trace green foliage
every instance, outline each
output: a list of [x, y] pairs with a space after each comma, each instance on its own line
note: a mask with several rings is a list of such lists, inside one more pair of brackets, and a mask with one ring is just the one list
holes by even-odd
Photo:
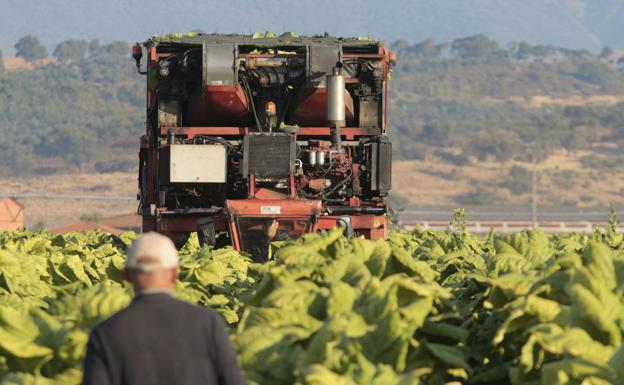
[[496, 193], [488, 189], [479, 186], [474, 192], [468, 193], [459, 197], [459, 201], [463, 204], [470, 205], [491, 205], [492, 203], [497, 201], [497, 197]]
[[442, 52], [447, 48], [448, 44], [446, 43], [441, 44], [437, 44], [431, 39], [427, 39], [410, 47], [406, 40], [400, 40], [396, 42], [392, 45], [392, 49], [397, 50], [404, 52], [409, 52], [409, 54], [418, 57], [439, 57]]
[[513, 58], [520, 61], [533, 60], [543, 60], [551, 56], [557, 52], [556, 48], [551, 46], [539, 45], [532, 45], [525, 42], [513, 43], [511, 50]]
[[[502, 161], [514, 159], [525, 160], [533, 145], [538, 143], [546, 155], [555, 149], [584, 150], [601, 141], [624, 145], [624, 110], [621, 105], [586, 104], [577, 106], [532, 105], [532, 98], [536, 96], [566, 99], [571, 96], [624, 95], [624, 77], [613, 60], [587, 52], [518, 42], [505, 48], [482, 34], [439, 44], [429, 39], [412, 45], [400, 40], [391, 46], [398, 51], [398, 62], [392, 77], [389, 120], [396, 158], [423, 160], [434, 153], [453, 155], [441, 157], [452, 163], [463, 164], [471, 158]], [[97, 41], [70, 40], [59, 44], [54, 54], [63, 61], [27, 71], [7, 72], [0, 75], [0, 131], [8, 134], [0, 138], [0, 161], [5, 165], [0, 172], [4, 175], [76, 170], [105, 172], [132, 170], [135, 166], [136, 140], [144, 131], [144, 79], [137, 75], [130, 59], [128, 43], [120, 42], [102, 45]], [[437, 152], [438, 147], [452, 147], [463, 152]]]
[[91, 222], [96, 223], [100, 223], [103, 219], [103, 217], [99, 214], [95, 213], [93, 214], [84, 214], [80, 216], [80, 220], [83, 221]]
[[[122, 280], [126, 249], [135, 237], [135, 233], [124, 233], [118, 237], [98, 232], [59, 235], [45, 232], [34, 233], [25, 231], [0, 232], [0, 384], [79, 384], [81, 380], [81, 367], [89, 332], [95, 325], [127, 305], [131, 297], [131, 289]], [[180, 254], [180, 281], [175, 294], [182, 299], [214, 308], [230, 323], [238, 323], [243, 293], [255, 282], [252, 277], [256, 274], [250, 267], [249, 259], [230, 249], [213, 250], [200, 248], [196, 237], [192, 237]]]
[[97, 52], [100, 47], [100, 42], [98, 39], [94, 39], [90, 41], [88, 47], [88, 54], [91, 55], [95, 54]]
[[[606, 233], [549, 236], [537, 230], [505, 235], [491, 233], [485, 239], [468, 234], [464, 210], [457, 210], [447, 232], [392, 232], [387, 242], [344, 237], [340, 231], [306, 235], [302, 239], [279, 246], [273, 260], [261, 266], [230, 248], [215, 250], [200, 246], [194, 234], [180, 252], [180, 282], [175, 293], [179, 298], [216, 309], [232, 327], [233, 339], [249, 384], [432, 384], [464, 383], [485, 384], [620, 384], [624, 379], [621, 367], [624, 326], [624, 236], [615, 232], [615, 212], [611, 213]], [[20, 231], [0, 233], [0, 373], [3, 384], [79, 384], [80, 366], [90, 327], [129, 303], [130, 289], [121, 282], [124, 254], [135, 234], [126, 233], [119, 237], [98, 233], [59, 235]]]
[[86, 55], [89, 44], [86, 40], [69, 40], [58, 44], [53, 53], [54, 57], [61, 61], [76, 61], [84, 59]]
[[[585, 50], [571, 50], [549, 46], [533, 45], [523, 42], [516, 43], [505, 49], [483, 35], [453, 40], [449, 48], [426, 41], [412, 45], [399, 41], [392, 47], [397, 50], [398, 60], [392, 83], [390, 124], [395, 142], [395, 154], [404, 159], [422, 159], [436, 150], [414, 144], [423, 143], [433, 146], [461, 148], [465, 154], [483, 160], [490, 158], [500, 161], [524, 158], [534, 144], [540, 144], [546, 155], [558, 147], [571, 150], [588, 149], [597, 142], [606, 141], [624, 144], [620, 127], [624, 124], [624, 116], [621, 105], [610, 106], [590, 103], [578, 106], [531, 105], [532, 97], [550, 97], [554, 99], [567, 99], [572, 96], [624, 95], [624, 77], [614, 61], [594, 56]], [[598, 131], [605, 133], [600, 138]]]
[[35, 36], [31, 35], [26, 35], [18, 40], [14, 47], [16, 51], [16, 56], [21, 57], [27, 61], [32, 61], [45, 58], [48, 56], [47, 49], [39, 41]]
[[574, 235], [550, 237], [536, 230], [510, 235], [491, 235], [483, 240], [466, 233], [465, 214], [458, 209], [451, 230], [443, 232], [392, 233], [388, 243], [315, 236], [280, 249], [245, 311], [236, 336], [237, 347], [250, 384], [391, 384], [408, 383], [443, 384], [455, 381], [460, 383], [509, 384], [619, 383], [623, 379], [612, 363], [621, 358], [620, 344], [624, 317], [624, 303], [618, 291], [623, 279], [617, 267], [624, 262], [621, 256], [622, 236], [614, 234]]
[[440, 150], [433, 151], [435, 155], [457, 166], [463, 166], [468, 165], [471, 163], [468, 155], [464, 152], [458, 153], [458, 154], [440, 149]]
[[508, 179], [503, 185], [509, 189], [515, 194], [529, 193], [532, 189], [532, 172], [520, 166], [513, 166], [509, 173]]
[[90, 56], [83, 59], [75, 58], [68, 62], [39, 67], [31, 71], [8, 72], [0, 76], [0, 131], [4, 133], [0, 140], [0, 161], [5, 165], [0, 172], [5, 175], [22, 175], [30, 173], [48, 173], [56, 170], [93, 170], [98, 163], [98, 169], [109, 171], [130, 170], [135, 165], [136, 141], [143, 131], [142, 125], [144, 118], [142, 110], [144, 94], [143, 79], [134, 72], [129, 57], [130, 47], [125, 43], [117, 42], [101, 46], [92, 44]]
[[498, 42], [490, 39], [484, 35], [479, 34], [473, 36], [454, 40], [451, 45], [451, 52], [460, 58], [466, 60], [471, 60], [482, 61], [483, 59], [488, 60], [495, 60], [499, 59], [503, 60], [507, 58], [507, 52], [499, 47]]

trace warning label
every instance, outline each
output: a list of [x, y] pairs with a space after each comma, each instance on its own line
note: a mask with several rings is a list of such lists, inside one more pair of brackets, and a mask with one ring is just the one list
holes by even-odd
[[270, 214], [277, 215], [281, 214], [281, 207], [279, 206], [261, 206], [261, 214]]

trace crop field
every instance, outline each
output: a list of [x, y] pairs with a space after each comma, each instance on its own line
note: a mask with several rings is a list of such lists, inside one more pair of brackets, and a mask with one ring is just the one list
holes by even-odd
[[[260, 265], [231, 249], [200, 248], [193, 236], [181, 251], [180, 281], [176, 293], [179, 298], [218, 310], [230, 326], [231, 336], [249, 385], [278, 385], [541, 384], [624, 384], [624, 236], [616, 233], [613, 215], [605, 231], [585, 234], [547, 235], [537, 230], [482, 236], [470, 235], [460, 214], [446, 232], [391, 232], [388, 242], [345, 238], [338, 230], [322, 234], [310, 234], [298, 241], [274, 245], [273, 260]], [[125, 252], [135, 235], [129, 232], [117, 237], [97, 232], [63, 235], [19, 231], [0, 233], [0, 384], [78, 384], [81, 379], [81, 364], [90, 328], [129, 303], [132, 291], [122, 280]]]

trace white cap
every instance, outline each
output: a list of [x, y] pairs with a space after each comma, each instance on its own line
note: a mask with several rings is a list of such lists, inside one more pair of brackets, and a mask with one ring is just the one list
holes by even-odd
[[178, 261], [177, 250], [172, 241], [166, 236], [153, 232], [149, 232], [142, 235], [134, 241], [128, 252], [128, 257], [126, 261], [126, 268], [130, 270], [135, 270], [145, 272], [149, 272], [162, 269], [170, 269], [178, 266]]

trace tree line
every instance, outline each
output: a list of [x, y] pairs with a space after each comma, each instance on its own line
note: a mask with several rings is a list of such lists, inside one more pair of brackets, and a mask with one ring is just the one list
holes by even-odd
[[[442, 43], [427, 40], [414, 44], [399, 40], [390, 46], [398, 52], [398, 62], [392, 77], [390, 101], [390, 129], [396, 157], [402, 159], [424, 159], [433, 156], [461, 165], [476, 160], [494, 159], [501, 161], [546, 155], [554, 149], [565, 148], [570, 150], [589, 149], [606, 142], [624, 146], [624, 93], [623, 59], [608, 47], [599, 53], [518, 42], [504, 48], [483, 34]], [[0, 77], [0, 161], [3, 165], [0, 174], [52, 173], [56, 172], [129, 170], [136, 166], [137, 143], [144, 126], [144, 78], [137, 76], [130, 55], [130, 46], [125, 42], [100, 43], [96, 40], [70, 40], [58, 43], [52, 54], [56, 60], [27, 71], [3, 72]], [[15, 45], [17, 55], [32, 62], [49, 56], [47, 50], [34, 36], [24, 36]], [[578, 103], [595, 96], [611, 96], [616, 104]], [[577, 102], [533, 104], [534, 97], [548, 97], [554, 100], [576, 98]]]
[[[89, 41], [77, 39], [73, 39], [59, 43], [51, 55], [60, 61], [77, 60], [84, 59], [87, 55], [96, 52], [100, 45], [99, 40], [96, 39]], [[49, 55], [47, 48], [33, 35], [26, 35], [19, 39], [14, 46], [15, 50], [15, 56], [22, 58], [28, 62], [32, 62], [38, 60], [47, 58]]]
[[[519, 42], [504, 48], [482, 34], [436, 45], [431, 39], [411, 45], [404, 41], [395, 42], [392, 46], [398, 53], [398, 63], [393, 77], [390, 120], [395, 141], [395, 155], [404, 159], [424, 159], [432, 155], [448, 154], [447, 160], [461, 165], [475, 159], [494, 159], [500, 161], [546, 155], [555, 149], [564, 148], [572, 151], [592, 148], [598, 144], [609, 142], [624, 146], [624, 76], [622, 72], [624, 60], [608, 47], [597, 55], [585, 50], [576, 50]], [[592, 103], [592, 97], [602, 96], [612, 100], [608, 103]], [[544, 105], [532, 104], [535, 97], [545, 100]], [[460, 155], [455, 151], [439, 151], [450, 148], [459, 149]]]
[[[0, 138], [0, 161], [3, 165], [0, 173], [6, 175], [44, 174], [60, 172], [87, 171], [117, 171], [133, 169], [136, 165], [136, 156], [138, 139], [144, 129], [144, 78], [137, 75], [130, 59], [130, 46], [125, 42], [116, 42], [101, 44], [97, 41], [71, 40], [58, 44], [54, 52], [57, 61], [46, 65], [36, 66], [33, 70], [0, 73]], [[45, 57], [45, 48], [35, 39], [22, 37], [16, 46], [16, 54], [28, 61], [36, 61]]]

